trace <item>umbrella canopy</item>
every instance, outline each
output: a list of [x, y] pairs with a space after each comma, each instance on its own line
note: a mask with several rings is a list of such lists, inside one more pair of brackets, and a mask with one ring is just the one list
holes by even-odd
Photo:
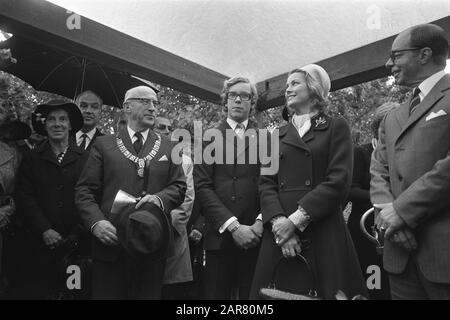
[[158, 92], [158, 88], [147, 81], [144, 82], [126, 73], [109, 68], [93, 62], [83, 57], [77, 56], [67, 52], [50, 48], [30, 41], [19, 36], [14, 36], [0, 44], [3, 48], [10, 48], [13, 57], [17, 59], [17, 63], [4, 67], [4, 71], [12, 74], [27, 82], [37, 90], [51, 92], [73, 99], [81, 92], [88, 90], [92, 90], [101, 96], [104, 104], [121, 108], [125, 92], [129, 89], [136, 86], [145, 85], [150, 85]]

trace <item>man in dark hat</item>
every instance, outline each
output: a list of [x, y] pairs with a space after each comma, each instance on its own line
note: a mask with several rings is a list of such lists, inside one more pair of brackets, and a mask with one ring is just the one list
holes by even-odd
[[27, 257], [20, 271], [20, 281], [13, 289], [17, 298], [36, 299], [50, 299], [55, 298], [60, 290], [62, 272], [58, 269], [58, 265], [64, 254], [64, 246], [66, 239], [73, 235], [82, 236], [83, 230], [74, 202], [73, 190], [86, 160], [87, 154], [70, 141], [69, 134], [78, 130], [82, 125], [83, 121], [81, 113], [75, 104], [61, 100], [54, 99], [44, 104], [38, 105], [32, 116], [32, 124], [35, 131], [40, 134], [47, 136], [47, 140], [25, 154], [19, 172], [16, 196], [18, 209], [22, 216], [22, 220], [29, 232], [27, 241], [29, 252], [24, 253]]
[[81, 129], [77, 131], [74, 137], [78, 146], [84, 149], [89, 151], [94, 143], [97, 137], [104, 135], [97, 127], [99, 123], [103, 102], [100, 96], [91, 90], [87, 90], [79, 94], [75, 100], [75, 102], [78, 106], [83, 116], [83, 125]]
[[[157, 100], [156, 92], [151, 87], [141, 86], [127, 90], [122, 108], [127, 119], [127, 126], [115, 135], [99, 137], [90, 152], [89, 158], [76, 188], [76, 203], [84, 223], [94, 236], [93, 247], [93, 299], [160, 299], [165, 260], [166, 248], [168, 230], [165, 222], [169, 222], [170, 212], [183, 202], [186, 188], [186, 183], [182, 167], [171, 161], [172, 144], [167, 137], [154, 133], [150, 128], [154, 126]], [[160, 235], [146, 244], [125, 239], [136, 239], [128, 225], [142, 225], [142, 230], [159, 230]], [[119, 190], [124, 197], [118, 197], [132, 203], [131, 209], [139, 209], [139, 214], [130, 210], [130, 206], [120, 210], [113, 210], [118, 202], [114, 203]], [[159, 216], [155, 207], [163, 211], [165, 220], [159, 219], [160, 223], [156, 225], [152, 222], [133, 218], [134, 213], [142, 218], [146, 216]], [[143, 231], [142, 237], [147, 238], [146, 233]], [[142, 211], [147, 211], [146, 215], [142, 215]]]

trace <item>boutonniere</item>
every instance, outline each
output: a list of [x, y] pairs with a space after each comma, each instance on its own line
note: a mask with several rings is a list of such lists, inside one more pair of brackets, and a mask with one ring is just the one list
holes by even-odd
[[320, 117], [316, 119], [315, 120], [315, 127], [317, 128], [318, 126], [326, 123], [326, 119], [324, 117]]

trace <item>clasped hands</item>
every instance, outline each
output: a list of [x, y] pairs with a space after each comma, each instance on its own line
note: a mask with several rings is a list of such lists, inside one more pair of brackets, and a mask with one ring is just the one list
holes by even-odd
[[[93, 235], [99, 239], [103, 244], [110, 246], [116, 246], [118, 243], [117, 230], [111, 222], [107, 220], [99, 220], [95, 225], [92, 230]], [[146, 203], [152, 203], [156, 205], [161, 208], [161, 204], [159, 199], [156, 195], [147, 194], [138, 199], [138, 201], [134, 209], [138, 209]]]
[[257, 246], [260, 242], [263, 232], [263, 226], [262, 221], [257, 219], [253, 225], [245, 225], [241, 224], [238, 229], [233, 232], [232, 235], [234, 241], [239, 248], [244, 249], [249, 249]]
[[402, 247], [408, 251], [412, 251], [416, 249], [418, 245], [414, 235], [411, 229], [407, 226], [405, 222], [396, 212], [394, 207], [392, 203], [387, 203], [389, 204], [375, 205], [376, 208], [380, 209], [380, 212], [376, 215], [375, 220], [375, 224], [378, 230], [380, 230], [382, 236], [387, 239]]
[[285, 258], [294, 257], [301, 253], [301, 244], [300, 239], [297, 234], [295, 234], [296, 227], [292, 221], [286, 217], [280, 216], [275, 219], [272, 225], [272, 231], [276, 243], [281, 249], [282, 253]]

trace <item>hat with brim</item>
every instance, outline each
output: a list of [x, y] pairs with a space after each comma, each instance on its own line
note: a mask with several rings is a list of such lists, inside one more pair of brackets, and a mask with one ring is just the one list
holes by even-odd
[[137, 210], [134, 208], [136, 204], [130, 204], [119, 213], [120, 216], [117, 227], [119, 241], [121, 245], [129, 255], [138, 258], [147, 258], [158, 259], [166, 256], [171, 240], [171, 232], [170, 221], [163, 211], [157, 206], [151, 203], [146, 203]]
[[8, 122], [0, 127], [0, 135], [6, 138], [6, 140], [10, 141], [14, 141], [26, 139], [31, 135], [31, 129], [26, 123], [16, 120]]
[[45, 122], [49, 113], [55, 110], [65, 110], [68, 114], [70, 120], [71, 128], [70, 133], [74, 133], [78, 131], [82, 128], [83, 124], [83, 117], [79, 109], [76, 104], [59, 99], [52, 99], [46, 103], [38, 105], [35, 110], [32, 114], [32, 124], [34, 131], [42, 135], [47, 135], [47, 132], [45, 128]]

